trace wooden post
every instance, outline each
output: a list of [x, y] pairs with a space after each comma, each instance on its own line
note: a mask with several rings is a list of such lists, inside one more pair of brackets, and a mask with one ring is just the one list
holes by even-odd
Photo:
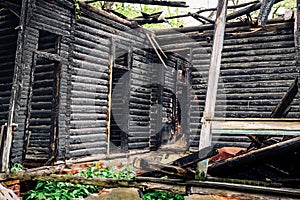
[[[209, 73], [207, 91], [205, 105], [202, 122], [202, 126], [199, 145], [199, 150], [200, 150], [211, 145], [212, 136], [211, 129], [211, 122], [206, 120], [208, 118], [213, 118], [215, 109], [216, 99], [217, 94], [218, 82], [220, 72], [221, 62], [221, 57], [223, 46], [224, 35], [226, 20], [226, 13], [228, 0], [219, 0], [219, 4], [217, 10], [217, 16], [215, 26], [214, 40], [213, 45]], [[203, 162], [199, 162], [197, 168], [197, 172], [196, 179], [203, 180], [206, 176], [207, 172], [208, 160], [204, 160]]]
[[[300, 0], [297, 0], [296, 3], [296, 9], [294, 17], [295, 15], [294, 30], [294, 37], [296, 53], [295, 57], [296, 59], [296, 66], [299, 72], [300, 67], [300, 48], [299, 50], [300, 42], [300, 36], [299, 32], [300, 26], [300, 19], [299, 21], [300, 15]], [[298, 74], [298, 82], [297, 87], [298, 85], [298, 91], [300, 91], [300, 81], [299, 73]], [[299, 102], [299, 98], [298, 96], [298, 100]]]
[[107, 120], [107, 155], [111, 154], [110, 153], [110, 144], [111, 126], [111, 118], [112, 100], [112, 96], [113, 78], [113, 68], [115, 57], [115, 44], [113, 39], [111, 39], [111, 45], [109, 63], [109, 86], [108, 103]]

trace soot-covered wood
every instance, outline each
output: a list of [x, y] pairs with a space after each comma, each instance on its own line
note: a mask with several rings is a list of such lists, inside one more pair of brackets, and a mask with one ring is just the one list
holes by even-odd
[[[221, 117], [268, 117], [297, 75], [297, 71], [295, 57], [294, 33], [293, 22], [285, 22], [277, 19], [268, 22], [265, 29], [257, 28], [252, 28], [240, 22], [236, 23], [227, 23], [226, 25], [224, 45], [222, 54], [221, 73], [221, 77], [219, 84], [216, 112], [216, 116]], [[204, 106], [206, 91], [206, 87], [213, 35], [212, 26], [204, 25], [196, 29], [186, 29], [182, 30], [185, 34], [178, 32], [172, 32], [157, 31], [157, 39], [164, 50], [171, 51], [187, 48], [191, 48], [193, 53], [193, 67], [191, 71], [191, 91], [192, 95], [191, 100], [191, 143], [193, 147], [198, 145], [198, 136], [201, 126], [201, 119]], [[249, 145], [249, 140], [241, 136], [234, 138], [225, 135], [213, 135], [213, 143], [219, 147], [226, 145], [230, 146], [235, 145], [246, 147]], [[299, 113], [299, 108], [294, 101], [287, 117], [297, 117]], [[175, 44], [172, 40], [180, 41]]]

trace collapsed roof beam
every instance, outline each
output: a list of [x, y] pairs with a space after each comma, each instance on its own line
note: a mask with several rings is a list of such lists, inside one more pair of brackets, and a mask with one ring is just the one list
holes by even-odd
[[[112, 2], [130, 3], [143, 4], [158, 5], [162, 6], [179, 7], [188, 7], [188, 5], [183, 1], [173, 1], [155, 0], [107, 0], [105, 1]], [[98, 1], [100, 0], [88, 0], [84, 2], [87, 3], [93, 3]]]
[[258, 25], [265, 25], [267, 22], [268, 17], [272, 7], [273, 7], [275, 0], [263, 0], [262, 3], [260, 11], [258, 17]]
[[[253, 5], [247, 7], [243, 9], [237, 11], [228, 15], [227, 16], [227, 20], [231, 20], [246, 14], [248, 14], [261, 8], [262, 3], [260, 2], [258, 3], [257, 3]], [[275, 4], [283, 0], [275, 0], [274, 3]]]

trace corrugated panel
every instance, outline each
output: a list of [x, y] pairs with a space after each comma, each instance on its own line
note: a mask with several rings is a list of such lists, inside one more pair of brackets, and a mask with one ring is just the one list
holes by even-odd
[[[278, 20], [268, 25], [266, 29], [252, 29], [245, 24], [237, 23], [228, 24], [226, 31], [222, 56], [221, 74], [218, 91], [216, 112], [216, 116], [221, 117], [269, 117], [273, 108], [274, 108], [286, 91], [298, 73], [296, 67], [293, 27], [294, 22], [279, 22]], [[192, 96], [191, 97], [191, 146], [198, 147], [199, 138], [201, 127], [201, 120], [205, 103], [206, 87], [207, 79], [213, 35], [213, 30], [206, 30], [199, 33], [194, 32], [188, 33], [189, 39], [186, 39], [180, 35], [163, 35], [158, 37], [167, 49], [192, 48], [193, 52], [193, 69], [191, 73]], [[213, 143], [219, 146], [247, 146], [249, 141], [244, 135], [239, 136], [217, 135], [213, 137]], [[299, 117], [299, 107], [294, 100], [288, 117]], [[183, 39], [181, 43], [172, 44], [171, 38], [178, 41], [177, 37]]]
[[9, 106], [13, 77], [15, 63], [15, 59], [17, 44], [18, 31], [15, 30], [15, 27], [18, 26], [19, 21], [17, 17], [8, 10], [0, 8], [0, 66], [0, 126], [7, 122]]

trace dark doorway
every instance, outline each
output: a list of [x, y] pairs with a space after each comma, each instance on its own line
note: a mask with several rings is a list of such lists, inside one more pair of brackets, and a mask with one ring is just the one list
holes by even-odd
[[114, 65], [112, 71], [112, 90], [110, 112], [111, 110], [110, 121], [110, 143], [109, 148], [110, 146], [109, 153], [119, 153], [128, 151], [128, 136], [129, 118], [128, 120], [129, 114], [129, 92], [130, 94], [129, 87], [130, 74], [129, 65], [129, 51], [125, 47], [117, 45], [115, 48], [114, 57]]

